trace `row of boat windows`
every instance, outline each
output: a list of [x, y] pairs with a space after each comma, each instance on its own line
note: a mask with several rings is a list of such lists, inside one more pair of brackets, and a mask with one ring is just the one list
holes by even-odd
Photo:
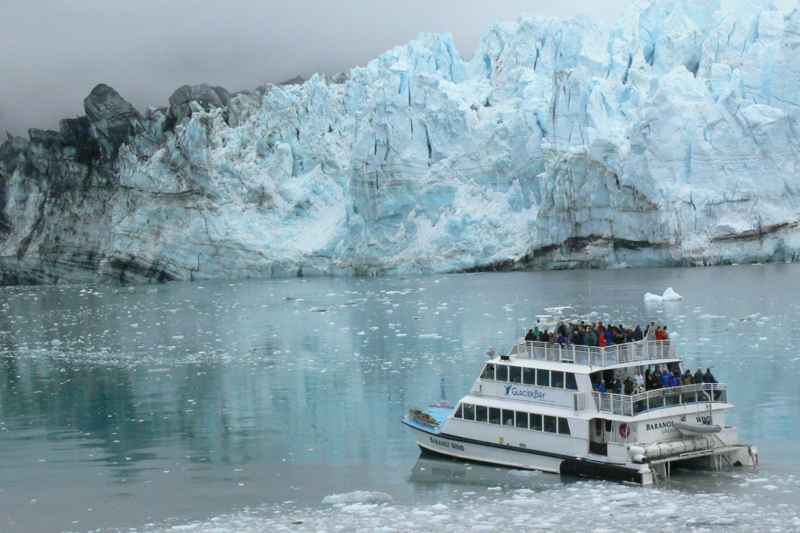
[[481, 374], [481, 379], [493, 380], [555, 388], [565, 388], [571, 390], [578, 390], [575, 376], [572, 372], [555, 371], [522, 367], [510, 365], [487, 363], [484, 368]]
[[523, 429], [570, 435], [568, 420], [565, 418], [483, 406], [465, 403], [460, 403], [453, 416], [456, 418], [507, 426], [511, 426]]

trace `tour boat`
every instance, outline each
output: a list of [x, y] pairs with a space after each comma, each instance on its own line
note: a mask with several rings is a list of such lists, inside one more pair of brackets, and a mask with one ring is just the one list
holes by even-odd
[[464, 460], [516, 468], [626, 481], [647, 485], [669, 477], [673, 462], [690, 467], [719, 469], [725, 466], [755, 466], [759, 462], [756, 448], [739, 442], [736, 428], [725, 424], [726, 415], [734, 406], [728, 402], [728, 386], [718, 383], [700, 383], [619, 394], [595, 391], [592, 384], [644, 374], [646, 369], [678, 370], [681, 362], [670, 340], [642, 340], [604, 347], [569, 345], [521, 340], [513, 346], [508, 355], [492, 356], [483, 366], [469, 393], [454, 407], [438, 404], [425, 410], [412, 409], [402, 421], [414, 435], [422, 451]]

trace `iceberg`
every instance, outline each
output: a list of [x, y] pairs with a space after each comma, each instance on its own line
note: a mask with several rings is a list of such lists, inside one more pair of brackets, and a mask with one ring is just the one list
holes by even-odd
[[662, 296], [662, 301], [678, 301], [683, 299], [683, 297], [672, 289], [672, 287], [668, 287], [664, 292]]
[[674, 291], [671, 286], [664, 291], [662, 295], [659, 295], [648, 292], [646, 292], [643, 299], [644, 299], [645, 304], [657, 304], [665, 302], [670, 302], [679, 301], [683, 299], [681, 295]]
[[800, 54], [800, 11], [784, 14], [769, 3], [734, 0], [653, 0], [638, 3], [612, 28], [600, 28], [589, 20], [521, 19], [489, 26], [472, 58], [462, 59], [450, 35], [426, 34], [342, 75], [322, 76], [235, 93], [210, 85], [184, 86], [175, 91], [166, 107], [137, 110], [109, 85], [97, 85], [84, 102], [85, 116], [62, 120], [58, 131], [30, 130], [27, 137], [10, 136], [0, 147], [0, 284], [103, 281], [157, 281], [321, 275], [370, 275], [461, 271], [703, 265], [796, 260], [800, 257]]
[[657, 304], [663, 302], [663, 297], [659, 295], [648, 292], [644, 294], [644, 303], [647, 304]]

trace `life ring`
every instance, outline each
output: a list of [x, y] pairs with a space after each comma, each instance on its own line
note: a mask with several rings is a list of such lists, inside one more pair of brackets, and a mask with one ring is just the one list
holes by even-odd
[[623, 439], [627, 439], [630, 435], [630, 430], [629, 426], [625, 423], [621, 423], [619, 426], [619, 436]]

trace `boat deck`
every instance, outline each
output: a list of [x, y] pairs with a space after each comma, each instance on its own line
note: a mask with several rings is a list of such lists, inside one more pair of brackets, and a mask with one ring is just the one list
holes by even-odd
[[431, 406], [424, 411], [433, 418], [438, 424], [438, 426], [429, 425], [419, 420], [406, 416], [403, 418], [403, 422], [407, 425], [428, 433], [439, 434], [443, 425], [454, 411], [455, 407], [447, 407]]

